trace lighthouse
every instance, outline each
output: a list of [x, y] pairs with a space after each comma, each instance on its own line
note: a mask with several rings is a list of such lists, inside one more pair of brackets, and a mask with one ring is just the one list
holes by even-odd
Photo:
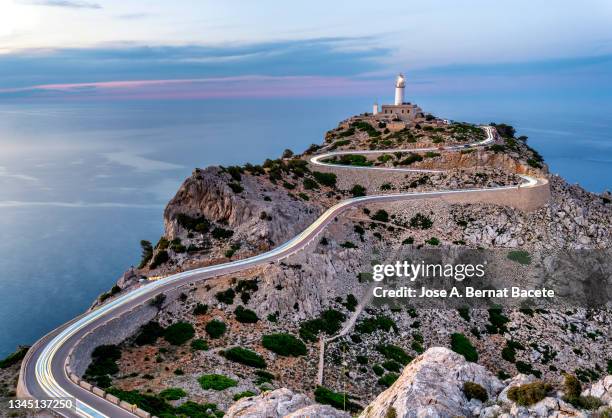
[[411, 121], [413, 121], [420, 116], [422, 117], [422, 112], [421, 108], [414, 104], [405, 101], [405, 97], [404, 95], [406, 80], [403, 74], [401, 72], [397, 77], [395, 83], [395, 96], [393, 104], [384, 104], [380, 107], [374, 104], [373, 113], [373, 117], [379, 120], [391, 122], [396, 121], [401, 121], [404, 123]]
[[403, 105], [404, 101], [404, 98], [405, 80], [404, 76], [401, 72], [396, 79], [395, 92], [395, 100], [394, 105], [398, 106]]

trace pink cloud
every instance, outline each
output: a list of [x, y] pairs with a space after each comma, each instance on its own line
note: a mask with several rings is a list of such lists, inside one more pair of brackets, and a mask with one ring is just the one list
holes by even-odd
[[379, 92], [381, 87], [390, 84], [381, 80], [338, 77], [300, 76], [239, 76], [231, 77], [185, 79], [135, 80], [124, 80], [97, 82], [45, 84], [9, 89], [0, 89], [0, 93], [31, 93], [35, 95], [40, 93], [45, 97], [73, 97], [137, 99], [172, 99], [266, 97], [300, 97], [333, 95], [338, 96], [351, 96]]

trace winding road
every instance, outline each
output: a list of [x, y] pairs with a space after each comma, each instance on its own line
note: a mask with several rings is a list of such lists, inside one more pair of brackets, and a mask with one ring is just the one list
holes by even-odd
[[[81, 387], [70, 380], [66, 370], [66, 364], [71, 350], [84, 335], [113, 319], [120, 317], [139, 305], [146, 303], [156, 295], [190, 283], [240, 271], [258, 265], [281, 260], [303, 249], [314, 241], [317, 237], [334, 218], [346, 209], [368, 203], [373, 203], [434, 198], [455, 194], [517, 189], [518, 185], [491, 188], [411, 192], [358, 197], [345, 200], [328, 209], [308, 227], [294, 238], [276, 248], [262, 254], [240, 260], [178, 273], [149, 283], [130, 292], [120, 296], [99, 307], [76, 318], [54, 330], [35, 343], [29, 351], [22, 364], [19, 384], [21, 397], [25, 395], [36, 399], [61, 398], [75, 398], [77, 402], [76, 410], [61, 410], [55, 411], [59, 416], [72, 417], [113, 418], [132, 417], [136, 415]], [[326, 163], [323, 160], [336, 155], [349, 154], [375, 154], [400, 151], [418, 152], [435, 151], [439, 149], [450, 151], [485, 146], [493, 142], [495, 138], [495, 128], [485, 126], [487, 138], [483, 141], [470, 145], [452, 146], [441, 148], [404, 149], [357, 151], [337, 151], [315, 156], [310, 159], [311, 164], [317, 166], [330, 166], [340, 169], [345, 166]], [[369, 167], [349, 167], [353, 169], [399, 171], [414, 172], [432, 172], [438, 170], [425, 170], [401, 168]], [[530, 188], [547, 180], [521, 176], [525, 181], [519, 188]]]

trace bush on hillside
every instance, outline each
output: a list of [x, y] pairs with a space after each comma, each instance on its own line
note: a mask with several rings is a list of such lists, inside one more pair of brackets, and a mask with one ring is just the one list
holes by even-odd
[[282, 333], [274, 333], [276, 334], [264, 335], [262, 339], [262, 345], [267, 349], [281, 356], [291, 356], [295, 357], [305, 355], [307, 354], [307, 349], [305, 344], [299, 339], [290, 334]]
[[197, 379], [202, 389], [206, 390], [210, 389], [220, 391], [227, 389], [227, 388], [237, 386], [237, 382], [234, 380], [226, 376], [218, 374], [207, 374], [209, 375], [204, 375]]
[[247, 308], [245, 308], [240, 304], [234, 311], [237, 321], [243, 323], [256, 323], [259, 319], [255, 312]]
[[187, 394], [183, 389], [179, 388], [167, 388], [169, 389], [162, 390], [159, 394], [160, 397], [167, 400], [177, 400], [179, 399], [187, 396]]
[[389, 360], [394, 360], [404, 366], [411, 362], [413, 358], [409, 355], [400, 347], [390, 344], [380, 344], [376, 346], [376, 350]]
[[535, 382], [527, 384], [513, 387], [508, 390], [507, 397], [511, 400], [522, 406], [528, 406], [536, 403], [545, 398], [552, 387], [551, 385], [543, 382]]
[[213, 319], [206, 324], [205, 329], [207, 333], [210, 337], [215, 339], [221, 337], [225, 333], [227, 328], [225, 323], [219, 320]]
[[475, 348], [471, 343], [469, 339], [464, 335], [460, 333], [455, 333], [451, 335], [451, 349], [459, 354], [463, 355], [466, 360], [472, 362], [478, 362], [478, 354]]
[[267, 366], [266, 361], [257, 353], [251, 350], [240, 347], [233, 347], [223, 352], [223, 356], [229, 360], [243, 364], [247, 366], [258, 368], [266, 368]]
[[322, 386], [318, 386], [314, 392], [315, 396], [315, 401], [322, 404], [326, 404], [331, 406], [337, 409], [343, 410], [347, 410], [355, 412], [359, 410], [359, 406], [349, 401], [349, 396], [345, 393], [338, 393], [331, 390]]
[[202, 339], [196, 339], [191, 341], [191, 348], [195, 351], [203, 351], [208, 350], [208, 345], [206, 341]]
[[484, 403], [488, 400], [488, 393], [484, 387], [474, 382], [468, 381], [463, 384], [463, 391], [468, 400], [477, 399]]
[[164, 332], [164, 339], [173, 345], [181, 345], [189, 340], [194, 337], [195, 333], [194, 327], [190, 323], [184, 322], [178, 322], [173, 324], [166, 328]]
[[333, 309], [328, 309], [320, 314], [319, 318], [308, 320], [301, 323], [299, 333], [301, 338], [306, 341], [316, 341], [319, 333], [324, 332], [329, 335], [333, 335], [340, 330], [341, 324], [345, 321], [346, 317], [343, 313]]
[[384, 375], [378, 380], [378, 384], [387, 388], [391, 386], [399, 377], [400, 376], [396, 373], [390, 372]]
[[335, 187], [337, 178], [335, 174], [331, 173], [327, 173], [314, 171], [312, 173], [315, 179], [319, 184], [330, 187]]
[[165, 330], [158, 322], [151, 321], [141, 327], [134, 341], [135, 345], [139, 346], [152, 344], [156, 342], [159, 337], [163, 336]]

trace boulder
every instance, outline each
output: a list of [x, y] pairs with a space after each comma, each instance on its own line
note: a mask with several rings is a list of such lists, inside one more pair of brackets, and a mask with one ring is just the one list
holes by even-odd
[[451, 417], [460, 415], [471, 416], [473, 406], [463, 393], [463, 384], [468, 381], [477, 383], [486, 389], [490, 398], [494, 398], [503, 387], [502, 383], [490, 372], [481, 365], [465, 361], [464, 357], [446, 348], [434, 347], [429, 349], [410, 363], [404, 370], [402, 374], [392, 386], [377, 397], [364, 411], [360, 416], [364, 418], [384, 418], [392, 414], [397, 417]]

